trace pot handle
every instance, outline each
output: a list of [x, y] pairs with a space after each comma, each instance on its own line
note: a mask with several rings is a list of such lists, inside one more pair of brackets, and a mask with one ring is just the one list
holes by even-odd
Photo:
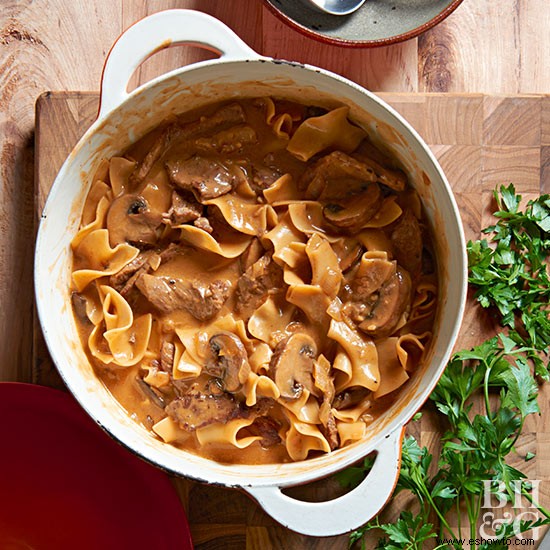
[[405, 429], [404, 427], [389, 434], [377, 449], [377, 455], [372, 469], [362, 482], [355, 488], [341, 497], [324, 502], [305, 502], [297, 500], [282, 493], [281, 487], [243, 487], [260, 505], [267, 513], [284, 526], [301, 534], [318, 537], [339, 535], [360, 527], [379, 513], [393, 493], [399, 474], [401, 459], [401, 445]]
[[118, 39], [111, 48], [104, 66], [101, 84], [99, 118], [101, 118], [125, 101], [129, 95], [126, 88], [136, 68], [153, 54], [165, 48], [178, 44], [198, 45], [219, 54], [223, 60], [257, 59], [262, 57], [243, 41], [228, 27], [217, 19], [203, 12], [184, 9], [174, 9], [159, 12], [144, 18], [129, 27]]

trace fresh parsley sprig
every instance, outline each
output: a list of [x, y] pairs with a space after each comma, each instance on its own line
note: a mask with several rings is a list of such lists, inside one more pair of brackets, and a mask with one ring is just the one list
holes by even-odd
[[476, 289], [475, 296], [483, 308], [496, 307], [501, 315], [501, 324], [509, 329], [509, 337], [519, 345], [536, 350], [527, 354], [535, 365], [535, 374], [545, 380], [550, 379], [548, 368], [548, 349], [550, 345], [550, 281], [548, 269], [548, 257], [550, 253], [550, 195], [546, 194], [527, 202], [524, 212], [520, 210], [521, 196], [515, 193], [515, 187], [511, 184], [493, 192], [498, 209], [494, 214], [498, 222], [482, 231], [492, 235], [489, 241], [484, 239], [468, 243], [469, 281]]
[[[420, 550], [426, 540], [436, 537], [454, 539], [460, 538], [460, 525], [457, 533], [449, 524], [447, 518], [451, 510], [456, 509], [458, 519], [462, 508], [467, 512], [471, 538], [476, 539], [481, 507], [487, 482], [495, 491], [504, 484], [507, 494], [498, 496], [513, 502], [516, 488], [515, 483], [525, 479], [525, 475], [507, 462], [507, 458], [513, 451], [527, 416], [540, 412], [537, 402], [538, 388], [532, 376], [522, 348], [517, 348], [507, 336], [501, 334], [472, 349], [459, 352], [454, 355], [430, 398], [439, 412], [446, 417], [448, 423], [435, 475], [430, 475], [429, 468], [434, 456], [411, 436], [405, 437], [402, 448], [402, 465], [396, 493], [406, 490], [415, 495], [417, 503], [415, 515], [410, 511], [403, 511], [395, 524], [382, 524], [378, 518], [353, 534], [351, 542], [360, 541], [368, 530], [381, 529], [387, 536], [381, 539], [377, 548], [390, 548], [394, 550]], [[359, 482], [373, 463], [369, 457], [362, 466], [339, 476], [340, 482], [351, 487]], [[484, 414], [474, 414], [473, 402], [480, 397], [484, 403]], [[550, 513], [538, 505], [539, 512], [544, 516], [543, 523], [550, 521]], [[432, 516], [440, 523], [438, 531], [431, 521]], [[502, 537], [510, 531], [502, 526]], [[525, 530], [534, 526], [523, 523]]]
[[[395, 493], [406, 490], [415, 497], [414, 510], [402, 511], [395, 523], [382, 523], [378, 517], [350, 535], [350, 546], [361, 541], [365, 549], [364, 535], [371, 530], [381, 531], [384, 536], [378, 542], [377, 549], [404, 550], [421, 550], [427, 541], [436, 538], [459, 539], [461, 510], [466, 509], [471, 539], [476, 539], [482, 503], [487, 485], [496, 493], [503, 485], [506, 493], [497, 495], [513, 503], [517, 484], [521, 486], [523, 496], [532, 502], [531, 496], [525, 487], [525, 474], [510, 465], [509, 461], [528, 415], [539, 413], [538, 386], [533, 374], [540, 380], [550, 380], [547, 363], [550, 335], [549, 306], [550, 290], [547, 261], [550, 250], [550, 195], [545, 195], [528, 202], [524, 212], [519, 210], [521, 196], [517, 195], [513, 185], [499, 187], [494, 194], [499, 209], [495, 214], [499, 222], [483, 231], [492, 234], [490, 242], [485, 239], [468, 244], [470, 283], [477, 288], [476, 298], [483, 307], [493, 307], [500, 313], [500, 323], [508, 332], [499, 334], [470, 350], [462, 350], [454, 355], [430, 398], [438, 412], [446, 419], [447, 427], [435, 474], [430, 475], [430, 465], [436, 458], [410, 435], [403, 440], [401, 473]], [[537, 503], [533, 503], [541, 516], [537, 520], [502, 523], [496, 533], [497, 538], [504, 539], [550, 523], [550, 512]], [[338, 477], [341, 484], [354, 487], [372, 467], [373, 459], [368, 456], [362, 465], [342, 472]], [[447, 523], [451, 510], [456, 510], [457, 532]], [[475, 400], [482, 400], [483, 413], [474, 413]], [[477, 549], [486, 550], [490, 547], [484, 542]], [[448, 548], [454, 545], [446, 543], [435, 548]], [[459, 542], [453, 548], [463, 548]]]

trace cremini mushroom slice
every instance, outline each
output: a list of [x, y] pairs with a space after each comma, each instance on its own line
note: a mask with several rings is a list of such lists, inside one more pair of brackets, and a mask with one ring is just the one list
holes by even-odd
[[336, 395], [332, 404], [335, 409], [340, 410], [351, 408], [356, 406], [367, 398], [367, 397], [373, 393], [369, 390], [361, 386], [354, 386], [347, 388]]
[[405, 270], [398, 269], [377, 292], [377, 299], [374, 303], [370, 312], [366, 317], [364, 321], [359, 324], [359, 328], [364, 332], [376, 338], [386, 337], [392, 333], [405, 309], [409, 301], [411, 292], [411, 280], [409, 275]]
[[299, 399], [305, 388], [314, 394], [320, 393], [314, 384], [313, 375], [314, 364], [317, 353], [317, 347], [312, 337], [304, 333], [294, 333], [288, 338], [280, 342], [275, 349], [269, 365], [269, 374], [275, 382], [281, 393], [281, 397], [288, 399]]
[[222, 331], [211, 336], [209, 340], [209, 356], [206, 363], [205, 369], [208, 374], [220, 379], [223, 389], [232, 393], [238, 391], [246, 381], [251, 371], [246, 351], [239, 337], [232, 333], [224, 331]]
[[389, 261], [385, 252], [368, 252], [363, 255], [351, 286], [355, 300], [367, 301], [372, 293], [376, 292], [388, 279], [396, 273], [397, 265], [395, 261]]
[[347, 199], [336, 202], [330, 202], [325, 205], [323, 209], [323, 214], [325, 218], [331, 225], [340, 230], [345, 232], [354, 233], [358, 232], [377, 212], [383, 200], [382, 194], [379, 186], [375, 183], [369, 183], [361, 194], [353, 195]]
[[112, 203], [107, 214], [106, 221], [106, 225], [109, 232], [109, 240], [112, 247], [125, 242], [140, 245], [146, 244], [150, 245], [156, 243], [158, 237], [157, 232], [157, 228], [161, 225], [162, 219], [161, 214], [152, 211], [144, 198], [135, 194], [124, 194], [115, 199]]
[[164, 409], [166, 405], [165, 399], [161, 392], [147, 383], [140, 377], [136, 377], [135, 379], [137, 386], [145, 397], [150, 400], [153, 404], [162, 409]]
[[361, 259], [364, 249], [361, 244], [356, 238], [348, 237], [344, 237], [331, 245], [338, 258], [340, 270], [345, 273], [351, 269]]

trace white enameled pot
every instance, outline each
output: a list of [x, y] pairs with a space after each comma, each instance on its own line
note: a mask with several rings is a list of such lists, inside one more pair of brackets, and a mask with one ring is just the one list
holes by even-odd
[[[439, 165], [421, 138], [391, 107], [355, 83], [320, 68], [262, 57], [252, 50], [221, 22], [203, 13], [187, 10], [170, 10], [147, 17], [128, 29], [113, 46], [106, 62], [101, 85], [101, 102], [98, 118], [74, 148], [58, 174], [43, 212], [36, 244], [35, 277], [37, 307], [44, 336], [53, 359], [68, 388], [95, 421], [130, 450], [169, 472], [207, 482], [246, 490], [272, 517], [291, 529], [307, 535], [326, 536], [340, 534], [358, 527], [377, 514], [392, 494], [399, 473], [401, 441], [406, 423], [424, 403], [443, 371], [458, 332], [464, 308], [467, 280], [464, 236], [452, 192]], [[323, 456], [295, 463], [270, 465], [225, 465], [187, 453], [154, 438], [148, 431], [133, 421], [97, 379], [80, 343], [71, 308], [71, 240], [77, 231], [83, 203], [91, 182], [89, 178], [101, 160], [117, 154], [169, 116], [222, 99], [271, 95], [328, 106], [344, 103], [350, 105], [350, 117], [367, 130], [373, 139], [385, 143], [402, 161], [423, 201], [435, 235], [441, 287], [434, 341], [424, 366], [414, 375], [394, 407], [370, 426], [367, 439]], [[378, 453], [373, 469], [361, 484], [344, 496], [324, 502], [303, 502], [285, 495], [281, 489], [319, 479], [351, 465], [373, 451]], [[127, 85], [135, 69], [153, 53], [172, 44], [198, 44], [220, 53], [219, 59], [196, 63], [161, 76], [128, 94]]]

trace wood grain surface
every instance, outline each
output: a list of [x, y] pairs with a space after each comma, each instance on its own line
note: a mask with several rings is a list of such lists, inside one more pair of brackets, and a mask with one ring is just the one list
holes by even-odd
[[[547, 0], [467, 0], [446, 20], [417, 39], [384, 48], [352, 50], [307, 39], [281, 22], [258, 0], [82, 0], [1, 0], [0, 9], [0, 302], [0, 380], [30, 380], [32, 364], [32, 272], [33, 240], [29, 238], [33, 227], [33, 162], [34, 106], [37, 96], [48, 90], [98, 90], [102, 67], [109, 48], [123, 30], [145, 15], [168, 8], [193, 8], [212, 14], [230, 26], [254, 49], [265, 55], [305, 62], [333, 70], [375, 91], [400, 92], [541, 93], [550, 92], [550, 39], [550, 6]], [[143, 82], [169, 69], [212, 55], [196, 48], [179, 47], [158, 53], [137, 71], [133, 83]]]
[[[387, 101], [412, 123], [433, 150], [446, 173], [458, 203], [467, 239], [479, 239], [481, 228], [490, 225], [493, 206], [491, 195], [495, 185], [512, 181], [526, 198], [550, 191], [550, 180], [547, 176], [550, 141], [550, 95], [497, 96], [476, 94], [438, 94], [380, 93], [381, 97]], [[197, 549], [238, 549], [257, 550], [306, 548], [326, 550], [347, 548], [348, 536], [319, 539], [298, 535], [280, 526], [264, 513], [251, 499], [235, 490], [209, 486], [179, 479], [174, 482], [186, 510]], [[60, 166], [78, 139], [95, 118], [98, 104], [97, 94], [71, 92], [67, 93], [46, 93], [38, 99], [36, 113], [36, 181], [35, 204], [37, 215], [41, 210], [47, 193]], [[550, 450], [550, 388], [547, 384], [539, 399], [543, 412], [542, 417], [529, 419], [518, 443], [513, 465], [526, 473], [530, 479], [539, 479], [542, 505], [550, 505], [550, 462], [547, 458]], [[470, 347], [493, 335], [495, 328], [487, 313], [476, 306], [470, 297], [456, 349]], [[437, 450], [444, 427], [439, 425], [439, 418], [428, 403], [420, 421], [411, 424], [408, 430], [433, 451]], [[49, 358], [37, 325], [33, 382], [63, 388], [62, 383]], [[339, 488], [333, 480], [326, 480], [309, 486], [294, 489], [294, 496], [305, 499], [323, 498], [334, 494]], [[401, 496], [384, 513], [384, 518], [393, 519], [408, 502]], [[523, 461], [529, 451], [538, 457], [530, 462]], [[374, 547], [375, 539], [369, 539], [366, 549]]]
[[[285, 26], [256, 0], [1, 0], [0, 11], [0, 380], [32, 381], [34, 357], [44, 357], [43, 348], [33, 349], [33, 295], [32, 280], [36, 186], [40, 203], [57, 165], [92, 118], [95, 95], [65, 97], [69, 106], [54, 133], [55, 147], [50, 147], [42, 132], [52, 121], [39, 120], [40, 128], [35, 127], [35, 102], [47, 90], [97, 90], [105, 57], [116, 37], [137, 19], [165, 8], [191, 8], [210, 13], [227, 24], [261, 54], [314, 64], [340, 73], [373, 90], [387, 92], [440, 92], [494, 94], [537, 94], [550, 92], [550, 3], [546, 0], [466, 0], [449, 18], [417, 39], [385, 48], [349, 50], [316, 42]], [[446, 117], [444, 109], [458, 110], [465, 97], [455, 95], [453, 108], [434, 95], [428, 111], [427, 99], [408, 99], [400, 108], [432, 145], [453, 182], [464, 182], [458, 197], [469, 237], [490, 219], [488, 191], [494, 183], [514, 180], [522, 189], [533, 192], [550, 181], [550, 111], [547, 101], [536, 97], [515, 98], [478, 96], [475, 101], [468, 99], [467, 119], [450, 116], [434, 129], [424, 115]], [[187, 483], [178, 483], [178, 489], [187, 508], [198, 548], [346, 548], [346, 537], [319, 541], [294, 535], [275, 525], [248, 498], [233, 491]], [[157, 54], [136, 71], [132, 84], [136, 85], [170, 69], [212, 55], [191, 47], [177, 47]], [[526, 449], [538, 449], [537, 459], [528, 463], [527, 474], [540, 477], [550, 471], [550, 417], [547, 411], [541, 418], [532, 420], [523, 441]], [[438, 442], [438, 424], [427, 415], [411, 427], [423, 444]], [[462, 342], [469, 345], [479, 340], [479, 310], [472, 309], [464, 321]], [[53, 370], [34, 368], [35, 380], [54, 385], [58, 382]], [[34, 177], [35, 133], [42, 152], [38, 177]], [[550, 483], [541, 484], [546, 504], [550, 498]], [[484, 124], [492, 128], [491, 143], [484, 138]], [[537, 124], [540, 106], [542, 125]], [[67, 148], [62, 156], [58, 144]]]

